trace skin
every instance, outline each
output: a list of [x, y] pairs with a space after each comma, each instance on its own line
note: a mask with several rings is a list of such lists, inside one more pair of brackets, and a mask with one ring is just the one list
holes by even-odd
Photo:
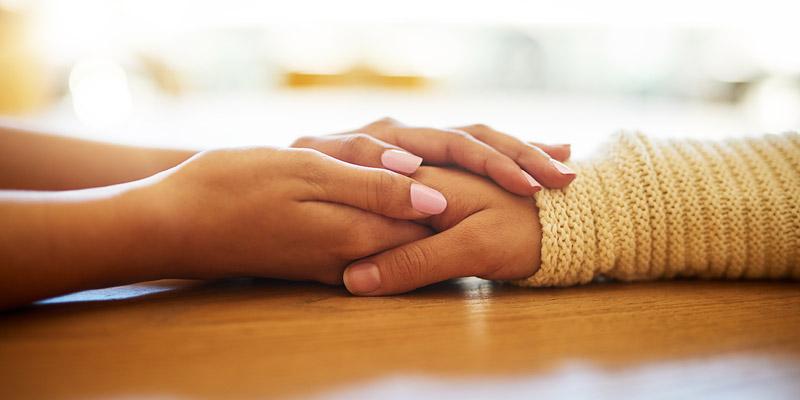
[[[16, 197], [13, 202], [0, 197], [0, 218], [18, 229], [2, 231], [0, 245], [3, 268], [0, 283], [0, 307], [7, 308], [66, 292], [164, 278], [206, 279], [239, 276], [256, 276], [341, 284], [343, 279], [351, 293], [370, 296], [401, 293], [439, 281], [462, 276], [477, 276], [489, 279], [512, 279], [530, 276], [538, 268], [541, 233], [533, 199], [512, 195], [483, 178], [458, 170], [423, 166], [414, 177], [453, 198], [444, 213], [430, 217], [413, 210], [400, 187], [411, 184], [412, 179], [369, 167], [350, 171], [353, 167], [316, 152], [259, 148], [201, 153], [180, 166], [144, 180], [108, 188]], [[347, 168], [350, 176], [371, 190], [377, 188], [388, 195], [375, 203], [365, 189], [363, 196], [351, 196], [353, 188], [330, 176], [295, 172], [289, 165], [299, 159], [307, 167], [331, 166]], [[347, 278], [346, 267], [365, 262], [374, 263], [380, 269], [381, 285], [365, 292]]]
[[[345, 272], [344, 283], [352, 294], [372, 296], [403, 293], [423, 286], [453, 278], [475, 276], [487, 279], [505, 280], [526, 278], [534, 274], [540, 266], [541, 232], [537, 209], [533, 199], [513, 195], [484, 178], [457, 170], [432, 167], [422, 167], [414, 175], [415, 179], [437, 189], [450, 199], [448, 207], [443, 213], [421, 221], [436, 231], [435, 235], [397, 247], [355, 262]], [[375, 287], [374, 276], [366, 280], [350, 274], [354, 266], [366, 264], [376, 265], [379, 283]]]
[[[488, 176], [507, 190], [522, 195], [530, 195], [539, 190], [533, 187], [519, 175], [523, 169], [541, 181], [545, 188], [565, 188], [574, 178], [574, 174], [563, 174], [555, 170], [549, 159], [564, 161], [570, 156], [570, 145], [551, 145], [524, 142], [480, 124], [450, 129], [408, 126], [390, 118], [385, 118], [351, 131], [332, 135], [300, 138], [291, 145], [297, 148], [312, 148], [333, 156], [344, 161], [372, 167], [383, 167], [379, 157], [385, 150], [396, 149], [421, 156], [426, 164], [461, 167], [481, 175]], [[120, 145], [71, 138], [40, 132], [0, 120], [0, 189], [39, 190], [71, 190], [106, 186], [139, 180], [178, 165], [199, 152], [197, 150], [152, 148]], [[520, 160], [518, 165], [511, 159]]]
[[[68, 292], [163, 278], [215, 278], [237, 276], [257, 276], [341, 284], [343, 279], [352, 293], [372, 295], [398, 293], [451, 277], [474, 275], [498, 279], [529, 276], [538, 263], [536, 224], [511, 224], [524, 218], [536, 219], [532, 200], [511, 193], [531, 190], [530, 182], [521, 177], [520, 152], [547, 153], [517, 140], [504, 148], [513, 158], [486, 144], [505, 140], [505, 135], [495, 131], [480, 134], [480, 141], [465, 130], [408, 127], [388, 118], [348, 133], [298, 140], [295, 146], [311, 149], [251, 148], [200, 152], [126, 147], [39, 134], [10, 126], [0, 126], [0, 183], [0, 194], [0, 309]], [[408, 146], [426, 157], [425, 163], [455, 165], [495, 180], [504, 190], [479, 175], [426, 166], [407, 173], [410, 177], [381, 168], [381, 153], [389, 149], [406, 151]], [[418, 176], [453, 198], [441, 218], [416, 210], [409, 193]], [[368, 291], [360, 290], [347, 273], [364, 260], [378, 265], [381, 287]], [[568, 146], [543, 147], [559, 157], [568, 157]], [[564, 185], [575, 176], [559, 173]]]
[[84, 140], [35, 131], [29, 128], [15, 125], [0, 119], [0, 189], [35, 190], [49, 191], [83, 189], [113, 185], [142, 179], [175, 166], [196, 154], [194, 150], [163, 149], [118, 145]]
[[299, 280], [313, 280], [333, 284], [341, 283], [342, 269], [353, 260], [430, 235], [429, 229], [408, 221], [429, 216], [413, 208], [409, 194], [413, 179], [389, 171], [352, 165], [312, 150], [255, 148], [203, 152], [172, 169], [142, 180], [105, 188], [58, 192], [3, 192], [0, 198], [0, 263], [3, 267], [0, 278], [0, 307], [9, 307], [65, 292], [158, 278], [215, 278], [235, 276], [259, 276]]
[[[575, 178], [575, 174], [563, 174], [555, 168], [550, 160], [566, 161], [570, 154], [569, 146], [551, 146], [533, 142], [525, 142], [481, 124], [433, 132], [428, 128], [411, 128], [392, 119], [383, 119], [354, 131], [331, 136], [299, 138], [292, 146], [308, 147], [333, 155], [355, 165], [380, 166], [379, 155], [387, 149], [397, 148], [393, 143], [405, 145], [402, 149], [426, 155], [426, 163], [445, 165], [456, 163], [474, 174], [452, 169], [420, 167], [411, 176], [443, 193], [448, 199], [448, 208], [441, 214], [423, 221], [438, 233], [426, 239], [410, 243], [353, 263], [345, 270], [343, 281], [352, 294], [371, 296], [403, 293], [430, 284], [457, 277], [476, 276], [488, 279], [520, 279], [533, 275], [540, 265], [541, 230], [535, 205], [531, 197], [513, 196], [511, 192], [528, 196], [540, 190], [513, 179], [520, 175], [513, 167], [518, 165], [552, 188], [566, 187]], [[416, 147], [408, 144], [410, 137], [426, 138]], [[476, 153], [485, 154], [479, 162], [471, 162], [470, 157]], [[455, 150], [448, 150], [452, 143], [470, 143]], [[451, 141], [437, 142], [437, 137], [449, 137]], [[360, 273], [355, 272], [368, 264], [368, 272]], [[475, 174], [493, 179], [496, 184]], [[532, 221], [528, 225], [519, 221]]]
[[[290, 149], [253, 148], [204, 152], [164, 175], [141, 193], [138, 202], [152, 204], [152, 199], [165, 199], [156, 212], [164, 230], [176, 240], [168, 241], [169, 252], [177, 255], [170, 260], [177, 276], [196, 278], [214, 278], [230, 276], [264, 276], [277, 278], [318, 281], [333, 284], [341, 283], [342, 269], [350, 260], [430, 235], [429, 230], [404, 220], [424, 219], [430, 215], [413, 209], [409, 194], [413, 179], [385, 170], [350, 165], [315, 151]], [[180, 249], [197, 249], [193, 252], [177, 251]], [[348, 235], [340, 234], [346, 228]]]
[[[374, 167], [382, 167], [381, 154], [386, 150], [399, 149], [423, 158], [426, 165], [457, 166], [479, 175], [488, 177], [509, 192], [524, 196], [532, 195], [544, 187], [551, 188], [564, 188], [575, 179], [575, 174], [571, 172], [564, 173], [557, 169], [553, 161], [566, 161], [570, 155], [570, 145], [550, 145], [533, 142], [526, 142], [482, 124], [475, 124], [461, 127], [445, 129], [409, 126], [390, 118], [385, 118], [352, 131], [326, 136], [305, 136], [295, 141], [291, 147], [311, 148], [333, 156], [350, 163]], [[534, 185], [522, 176], [523, 169], [536, 180]]]

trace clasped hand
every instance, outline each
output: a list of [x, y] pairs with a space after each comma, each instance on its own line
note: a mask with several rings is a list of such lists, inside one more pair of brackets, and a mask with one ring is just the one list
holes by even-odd
[[[539, 263], [540, 227], [532, 195], [543, 186], [557, 188], [567, 185], [575, 175], [559, 161], [569, 157], [569, 147], [526, 143], [482, 125], [450, 129], [416, 128], [386, 118], [354, 131], [329, 136], [300, 138], [289, 149], [251, 148], [202, 152], [178, 166], [149, 178], [149, 184], [123, 194], [133, 203], [145, 205], [159, 223], [158, 231], [164, 234], [159, 242], [172, 276], [190, 278], [213, 278], [233, 276], [256, 276], [345, 284], [350, 292], [359, 295], [395, 294], [454, 277], [475, 276], [491, 279], [521, 279], [534, 273]], [[420, 165], [422, 160], [437, 167]]]

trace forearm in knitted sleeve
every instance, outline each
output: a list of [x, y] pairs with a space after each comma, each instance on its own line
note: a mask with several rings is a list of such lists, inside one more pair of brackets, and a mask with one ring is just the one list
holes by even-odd
[[571, 164], [579, 176], [567, 189], [545, 190], [535, 195], [542, 229], [541, 267], [532, 277], [514, 282], [524, 286], [565, 286], [590, 282], [596, 277], [604, 276], [626, 281], [660, 279], [676, 277], [728, 278], [800, 278], [800, 136], [796, 133], [714, 142], [690, 140], [655, 140], [638, 133], [620, 133], [615, 136], [598, 159]]

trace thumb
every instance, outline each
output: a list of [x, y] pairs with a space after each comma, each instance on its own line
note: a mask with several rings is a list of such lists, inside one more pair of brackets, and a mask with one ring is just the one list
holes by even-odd
[[483, 251], [484, 246], [480, 245], [479, 235], [469, 233], [476, 231], [463, 224], [424, 239], [398, 247], [359, 261], [346, 268], [343, 278], [346, 287], [352, 294], [370, 296], [403, 293], [423, 286], [453, 278], [482, 275], [486, 273], [490, 264], [488, 257], [490, 252]]

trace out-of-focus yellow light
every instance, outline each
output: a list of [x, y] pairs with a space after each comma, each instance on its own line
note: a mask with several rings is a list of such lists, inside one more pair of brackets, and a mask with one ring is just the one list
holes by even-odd
[[132, 102], [126, 73], [119, 65], [110, 60], [101, 58], [92, 58], [79, 61], [72, 69], [69, 78], [69, 86], [74, 110], [80, 121], [93, 128], [106, 128], [121, 124], [128, 120], [132, 111]]
[[25, 14], [7, 10], [8, 2], [0, 2], [0, 114], [23, 114], [37, 109], [45, 105], [50, 95], [46, 73], [42, 61], [32, 48], [29, 39], [29, 18]]

